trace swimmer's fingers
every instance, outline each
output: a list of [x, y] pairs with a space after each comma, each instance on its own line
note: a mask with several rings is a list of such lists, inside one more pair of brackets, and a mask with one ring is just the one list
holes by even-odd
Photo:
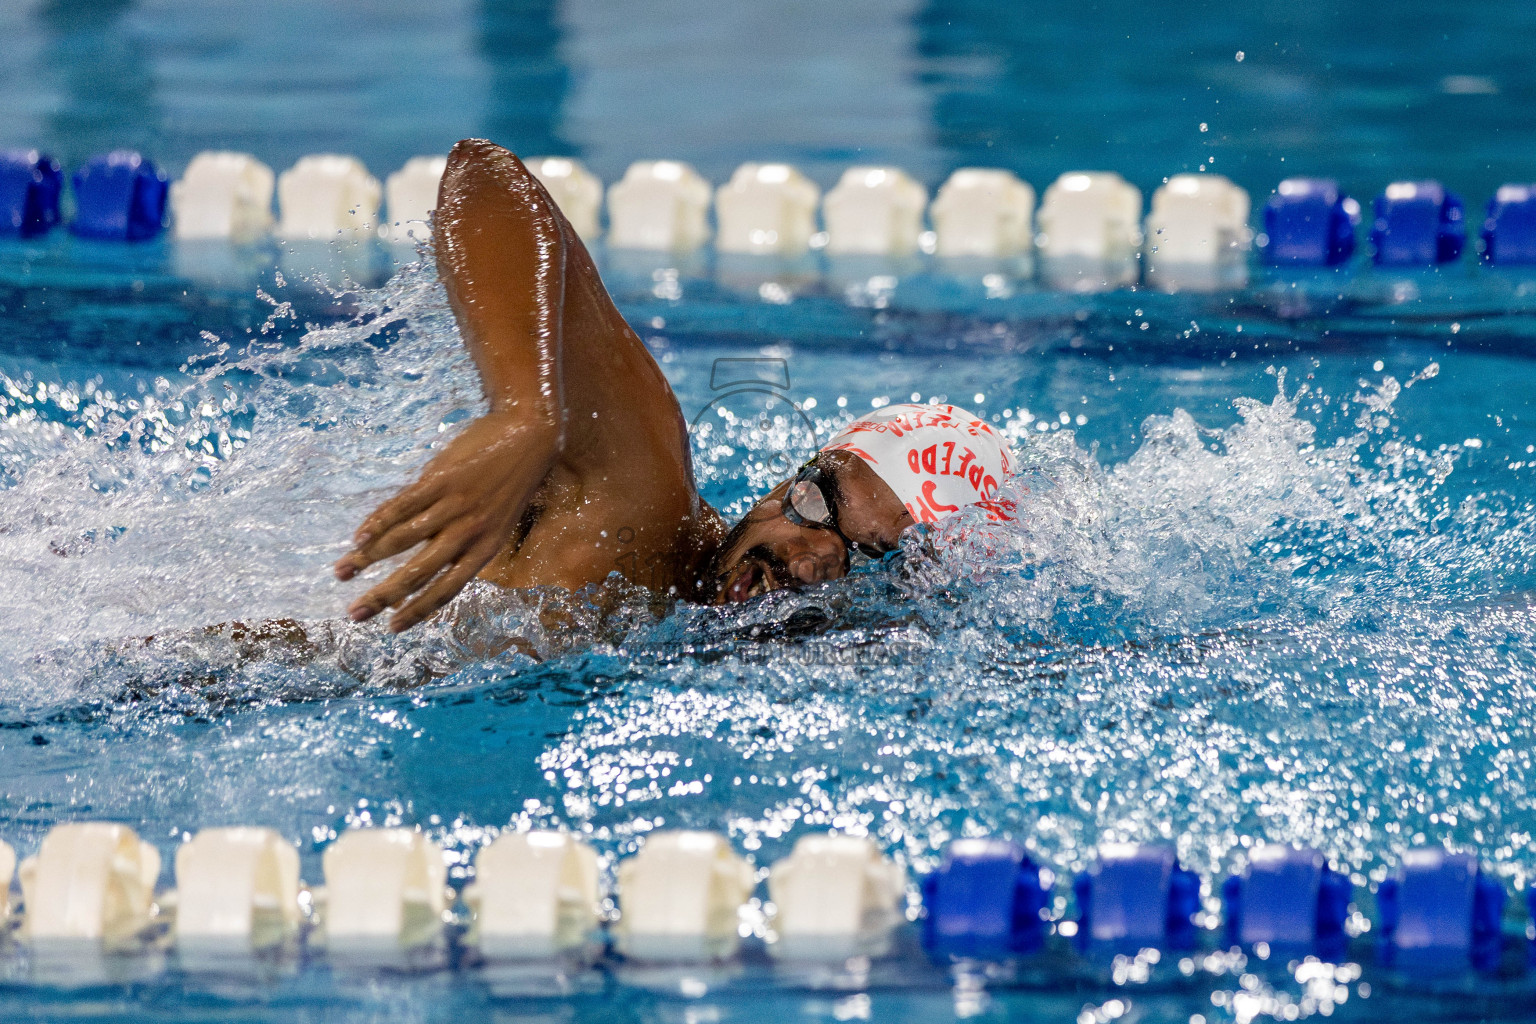
[[401, 491], [394, 497], [383, 503], [363, 521], [354, 534], [354, 545], [361, 547], [373, 539], [381, 536], [394, 526], [415, 516], [432, 507], [442, 497], [444, 489], [440, 481], [433, 479], [423, 479]]
[[349, 616], [355, 621], [363, 621], [373, 617], [387, 607], [397, 606], [446, 567], [458, 561], [459, 557], [476, 539], [475, 533], [464, 527], [446, 530], [435, 538], [404, 565], [353, 603], [349, 609]]
[[[350, 580], [359, 572], [380, 561], [398, 554], [435, 535], [459, 513], [458, 502], [440, 500], [412, 518], [385, 526], [387, 519], [381, 519], [374, 527], [382, 532], [367, 534], [368, 539], [358, 542], [353, 549], [335, 563], [334, 570], [338, 579]], [[360, 528], [359, 536], [365, 535]]]
[[499, 548], [498, 543], [481, 541], [467, 551], [459, 561], [435, 579], [424, 589], [392, 616], [389, 627], [392, 632], [402, 632], [429, 617], [453, 599], [463, 588], [490, 560]]

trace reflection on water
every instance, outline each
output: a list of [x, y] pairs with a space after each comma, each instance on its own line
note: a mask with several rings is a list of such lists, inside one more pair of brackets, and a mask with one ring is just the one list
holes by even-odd
[[618, 9], [603, 0], [565, 0], [561, 14], [569, 32], [562, 53], [575, 72], [567, 113], [568, 133], [602, 176], [613, 181], [631, 160], [662, 157], [689, 160], [711, 181], [723, 182], [739, 162], [792, 159], [828, 186], [848, 163], [899, 163], [925, 179], [943, 170], [929, 144], [928, 96], [915, 75], [911, 0], [848, 0], [835, 4], [790, 0], [767, 4], [721, 4], [700, 0], [644, 0]]
[[37, 6], [36, 15], [46, 37], [42, 60], [59, 94], [49, 108], [48, 137], [32, 143], [52, 147], [59, 158], [79, 159], [89, 154], [121, 148], [137, 148], [153, 155], [164, 137], [163, 113], [157, 100], [152, 48], [132, 23], [136, 0], [47, 0]]
[[1497, 141], [1513, 118], [1531, 129], [1532, 111], [1514, 109], [1509, 96], [1536, 90], [1536, 73], [1485, 26], [1531, 27], [1536, 14], [1516, 4], [1449, 11], [1430, 1], [1397, 6], [1394, 17], [1375, 23], [1359, 10], [1317, 0], [1285, 4], [1200, 2], [1159, 9], [1126, 0], [1107, 0], [1088, 9], [1067, 0], [1013, 6], [976, 0], [927, 0], [916, 17], [919, 79], [932, 94], [933, 142], [947, 153], [953, 166], [1007, 166], [1042, 187], [1065, 170], [1119, 169], [1147, 194], [1168, 175], [1210, 167], [1260, 196], [1292, 173], [1327, 173], [1361, 196], [1374, 194], [1387, 182], [1422, 172], [1455, 183], [1468, 194], [1487, 196], [1502, 182], [1524, 178], [1517, 154]]
[[475, 131], [525, 156], [554, 155], [582, 156], [581, 149], [574, 148], [564, 129], [564, 108], [570, 88], [571, 73], [562, 56], [563, 27], [555, 0], [512, 2], [505, 0], [480, 0], [476, 18], [476, 50], [487, 66], [490, 102], [482, 123]]
[[595, 0], [453, 0], [421, 8], [375, 0], [328, 6], [292, 0], [256, 5], [209, 4], [193, 0], [52, 0], [0, 9], [0, 79], [10, 100], [0, 111], [0, 137], [8, 144], [39, 144], [72, 161], [92, 150], [135, 144], [174, 171], [201, 148], [249, 149], [279, 170], [307, 151], [355, 153], [381, 176], [414, 154], [442, 152], [459, 136], [488, 135], [521, 151], [583, 155], [611, 182], [632, 159], [690, 160], [716, 182], [743, 160], [793, 160], [825, 187], [853, 162], [903, 165], [932, 189], [957, 165], [1008, 167], [1041, 187], [1067, 169], [1117, 169], [1149, 194], [1165, 176], [1206, 166], [1261, 196], [1290, 173], [1325, 173], [1361, 197], [1400, 177], [1435, 176], [1476, 202], [1502, 183], [1529, 177], [1522, 141], [1536, 128], [1536, 74], [1522, 44], [1536, 24], [1530, 5], [1511, 0], [1456, 7], [1415, 0], [1376, 20], [1335, 4], [1202, 3], [1158, 10], [1130, 2], [993, 4], [978, 0], [818, 3], [790, 0], [742, 5], [666, 0], [616, 5]]

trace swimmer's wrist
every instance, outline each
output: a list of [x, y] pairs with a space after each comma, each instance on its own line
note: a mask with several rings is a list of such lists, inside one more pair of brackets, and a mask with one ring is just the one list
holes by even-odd
[[525, 403], [513, 402], [499, 406], [495, 402], [481, 418], [496, 429], [508, 440], [516, 440], [521, 447], [547, 448], [553, 453], [563, 449], [563, 425], [558, 418], [542, 414], [529, 414]]

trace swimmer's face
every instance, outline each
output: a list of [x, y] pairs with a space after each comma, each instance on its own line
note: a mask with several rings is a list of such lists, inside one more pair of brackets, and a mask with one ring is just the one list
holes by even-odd
[[891, 491], [860, 459], [840, 451], [820, 455], [816, 463], [835, 477], [837, 494], [827, 496], [835, 500], [838, 513], [836, 530], [794, 523], [784, 516], [782, 503], [791, 481], [784, 481], [760, 500], [731, 532], [717, 561], [715, 603], [739, 603], [773, 590], [839, 578], [848, 572], [850, 543], [875, 556], [896, 549], [901, 533], [913, 520]]
[[868, 554], [879, 555], [895, 550], [900, 544], [900, 534], [914, 523], [911, 515], [885, 482], [861, 459], [844, 450], [821, 453], [814, 462], [832, 474], [836, 482], [837, 527], [847, 541]]
[[731, 532], [717, 562], [715, 603], [740, 603], [774, 590], [804, 585], [845, 576], [849, 566], [849, 551], [841, 537], [833, 531], [796, 525], [783, 516], [781, 502], [790, 482], [785, 481], [757, 503]]

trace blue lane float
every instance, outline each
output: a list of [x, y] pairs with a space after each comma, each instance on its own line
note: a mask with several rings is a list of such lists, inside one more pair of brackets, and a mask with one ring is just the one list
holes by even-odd
[[59, 163], [36, 150], [0, 150], [0, 233], [23, 237], [32, 237], [44, 234], [60, 221], [60, 200], [63, 178]]
[[1498, 189], [1494, 197], [1489, 201], [1481, 233], [1483, 244], [1483, 260], [1498, 265], [1536, 264], [1536, 184], [1506, 184]]
[[921, 939], [926, 952], [935, 957], [994, 958], [1033, 952], [1042, 947], [1046, 931], [1042, 911], [1050, 904], [1050, 875], [1042, 870], [1020, 845], [1006, 840], [977, 838], [953, 841], [946, 849], [940, 867], [921, 881], [925, 914], [921, 924]]
[[158, 235], [164, 224], [168, 185], [165, 177], [150, 160], [131, 150], [118, 150], [91, 158], [73, 173], [72, 182], [77, 211], [69, 227], [73, 233], [84, 238], [124, 241], [148, 240]]
[[1259, 249], [1268, 263], [1278, 266], [1334, 266], [1348, 261], [1355, 251], [1355, 231], [1360, 219], [1360, 204], [1340, 191], [1337, 181], [1319, 178], [1290, 178], [1281, 182], [1264, 207], [1264, 230]]
[[1502, 915], [1507, 895], [1501, 883], [1483, 874], [1478, 858], [1474, 854], [1448, 852], [1437, 848], [1418, 848], [1405, 853], [1396, 874], [1379, 884], [1377, 900], [1381, 934], [1380, 962], [1385, 966], [1406, 971], [1450, 972], [1469, 969], [1488, 973], [1498, 968], [1502, 955]]
[[1147, 947], [1174, 950], [1194, 949], [1197, 933], [1194, 917], [1200, 906], [1200, 879], [1195, 872], [1182, 868], [1172, 847], [1110, 843], [1100, 848], [1097, 863], [1073, 881], [1079, 914], [1077, 944], [1085, 952], [1100, 950], [1121, 951]]
[[1446, 190], [1438, 181], [1401, 181], [1390, 184], [1373, 202], [1373, 222], [1371, 234], [1375, 263], [1384, 266], [1428, 266], [1452, 262], [1461, 256], [1466, 237], [1463, 202], [1457, 195]]
[[1251, 950], [1262, 943], [1275, 955], [1310, 954], [1332, 962], [1344, 955], [1348, 941], [1345, 929], [1353, 887], [1348, 877], [1332, 870], [1321, 853], [1312, 849], [1268, 844], [1254, 849], [1242, 874], [1230, 876], [1223, 884], [1227, 944]]

